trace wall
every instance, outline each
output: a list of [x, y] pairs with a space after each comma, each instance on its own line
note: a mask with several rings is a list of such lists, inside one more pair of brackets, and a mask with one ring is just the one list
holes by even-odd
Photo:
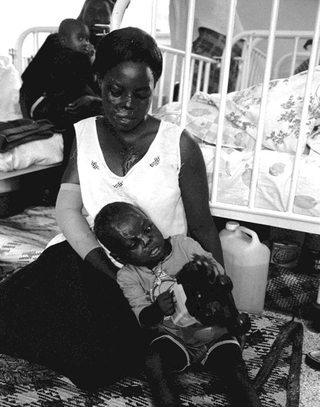
[[[283, 30], [311, 30], [314, 28], [316, 11], [318, 3], [318, 0], [281, 0], [277, 28]], [[272, 0], [238, 0], [238, 12], [241, 18], [244, 28], [249, 30], [254, 29], [268, 29], [272, 6]]]
[[[278, 30], [313, 30], [315, 25], [315, 21], [318, 4], [318, 0], [280, 0], [280, 4], [277, 27]], [[238, 0], [237, 8], [245, 30], [264, 29], [268, 30], [270, 27], [270, 22], [273, 0]], [[293, 44], [286, 40], [284, 40], [275, 45], [274, 63], [283, 55], [292, 50]], [[289, 70], [289, 62], [279, 73], [280, 77], [288, 76], [287, 73]], [[303, 46], [305, 41], [299, 43], [298, 52], [304, 52]], [[260, 44], [260, 48], [265, 51], [267, 50], [267, 43]], [[304, 55], [299, 62], [298, 60], [296, 66], [306, 57]]]
[[[66, 18], [76, 18], [80, 13], [84, 0], [56, 0], [52, 1], [46, 0], [18, 0], [8, 1], [1, 0], [0, 7], [0, 55], [7, 55], [9, 49], [14, 47], [20, 33], [29, 28], [35, 26], [58, 26], [61, 21]], [[125, 15], [125, 25], [136, 25], [148, 31], [150, 27], [151, 5], [151, 0], [132, 0]], [[168, 8], [169, 0], [158, 0], [158, 26], [162, 31], [167, 29], [165, 16], [165, 12]]]

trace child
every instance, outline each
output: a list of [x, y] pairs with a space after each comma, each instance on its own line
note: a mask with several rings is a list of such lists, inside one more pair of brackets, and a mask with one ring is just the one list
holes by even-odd
[[59, 40], [62, 46], [71, 50], [83, 53], [88, 55], [92, 64], [94, 61], [95, 50], [93, 45], [89, 42], [89, 38], [90, 34], [88, 27], [80, 20], [74, 19], [69, 18], [62, 21], [59, 27], [58, 34]]
[[95, 49], [89, 41], [89, 29], [82, 21], [74, 19], [67, 19], [62, 21], [59, 27], [58, 35], [61, 47], [57, 48], [57, 52], [52, 56], [52, 62], [45, 77], [45, 80], [42, 85], [43, 89], [43, 95], [35, 101], [30, 110], [31, 117], [36, 120], [43, 119], [49, 119], [55, 126], [57, 131], [63, 131], [69, 124], [74, 122], [67, 112], [69, 104], [78, 98], [85, 95], [97, 97], [99, 92], [92, 70], [92, 63], [94, 59]]
[[175, 315], [175, 300], [173, 292], [169, 289], [162, 292], [160, 283], [174, 285], [174, 277], [186, 263], [192, 261], [195, 255], [205, 256], [212, 264], [216, 275], [224, 272], [223, 268], [215, 261], [210, 253], [204, 251], [198, 243], [189, 237], [178, 235], [165, 239], [159, 230], [142, 210], [128, 203], [116, 202], [103, 207], [95, 218], [94, 231], [98, 239], [110, 252], [113, 257], [125, 265], [118, 271], [117, 280], [132, 308], [141, 326], [152, 331], [152, 338], [146, 360], [146, 371], [152, 393], [157, 406], [181, 406], [172, 381], [171, 371], [181, 371], [193, 363], [201, 363], [219, 374], [226, 386], [233, 402], [239, 406], [239, 399], [244, 406], [262, 406], [249, 380], [239, 344], [235, 338], [229, 335], [226, 327], [217, 325], [205, 327], [195, 320], [181, 326], [174, 323], [172, 316]]

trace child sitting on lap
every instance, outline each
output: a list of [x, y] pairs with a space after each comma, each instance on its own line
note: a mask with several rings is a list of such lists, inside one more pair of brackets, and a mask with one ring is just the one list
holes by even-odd
[[152, 337], [146, 358], [146, 371], [152, 393], [157, 406], [180, 406], [181, 404], [172, 381], [171, 371], [181, 371], [191, 364], [200, 363], [219, 374], [226, 386], [231, 399], [237, 406], [239, 401], [245, 406], [261, 406], [259, 399], [249, 380], [239, 344], [235, 337], [230, 336], [226, 327], [219, 325], [204, 327], [199, 321], [187, 314], [179, 317], [176, 310], [176, 300], [172, 288], [177, 286], [175, 277], [185, 264], [193, 260], [196, 255], [205, 256], [213, 266], [216, 275], [225, 274], [222, 266], [214, 260], [212, 254], [204, 251], [198, 243], [189, 237], [178, 235], [165, 239], [157, 227], [142, 210], [128, 203], [117, 202], [104, 206], [95, 218], [94, 231], [98, 239], [110, 252], [113, 257], [125, 265], [117, 272], [117, 280], [125, 296], [128, 300], [141, 326], [152, 331]]

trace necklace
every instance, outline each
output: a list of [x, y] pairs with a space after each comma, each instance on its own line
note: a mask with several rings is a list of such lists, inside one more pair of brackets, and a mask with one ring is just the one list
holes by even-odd
[[137, 152], [135, 151], [134, 150], [132, 146], [128, 147], [130, 148], [120, 150], [120, 155], [123, 156], [122, 167], [122, 169], [125, 176], [130, 170], [139, 160], [139, 156]]
[[114, 140], [113, 144], [113, 148], [117, 151], [121, 158], [121, 164], [123, 175], [126, 175], [135, 164], [140, 160], [141, 156], [141, 151], [137, 148], [140, 146], [127, 145], [124, 140], [123, 141], [110, 125], [108, 121], [104, 117], [104, 125], [107, 130]]

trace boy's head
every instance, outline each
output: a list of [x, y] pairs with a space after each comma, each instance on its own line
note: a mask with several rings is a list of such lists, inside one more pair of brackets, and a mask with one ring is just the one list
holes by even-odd
[[94, 231], [99, 241], [111, 252], [112, 256], [121, 262], [139, 266], [154, 267], [168, 255], [168, 244], [159, 230], [143, 211], [131, 204], [123, 202], [114, 202], [103, 207], [96, 216], [94, 224]]
[[83, 53], [87, 53], [88, 49], [88, 46], [90, 46], [89, 39], [90, 34], [88, 28], [82, 21], [74, 19], [65, 19], [60, 24], [58, 33], [60, 42], [64, 48], [68, 48], [74, 51], [82, 52]]

